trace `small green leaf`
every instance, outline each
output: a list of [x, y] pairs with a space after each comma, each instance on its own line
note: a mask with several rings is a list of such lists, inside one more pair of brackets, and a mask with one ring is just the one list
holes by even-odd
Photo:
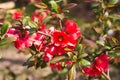
[[80, 55], [83, 49], [84, 48], [82, 44], [78, 44], [75, 49], [77, 52], [78, 50], [78, 52]]
[[60, 74], [66, 74], [68, 71], [68, 69], [64, 68], [63, 70], [58, 73]]
[[45, 3], [41, 2], [37, 2], [33, 4], [38, 8], [47, 8], [48, 7]]
[[50, 2], [50, 3], [54, 11], [55, 10], [58, 14], [58, 7], [57, 3], [53, 0], [51, 1]]
[[28, 61], [24, 63], [23, 66], [27, 66], [27, 68], [33, 67], [35, 62], [33, 61]]
[[28, 24], [28, 22], [27, 18], [24, 18], [22, 21], [23, 24], [26, 25]]
[[9, 23], [8, 22], [4, 22], [3, 26], [1, 28], [1, 36], [2, 36], [7, 32], [9, 25]]
[[101, 41], [99, 40], [95, 42], [98, 44], [104, 46], [104, 41]]
[[92, 64], [89, 62], [89, 61], [85, 59], [81, 59], [79, 63], [81, 64], [79, 65], [88, 66]]
[[53, 58], [50, 62], [50, 63], [54, 63], [64, 59], [66, 59], [66, 57], [64, 56], [57, 56]]
[[61, 20], [65, 17], [61, 14], [57, 14], [57, 17], [61, 19]]
[[93, 4], [92, 2], [92, 7], [96, 7], [100, 5], [99, 4], [98, 2], [94, 2]]
[[13, 40], [14, 42], [14, 38], [5, 38], [0, 41], [0, 46], [3, 46], [8, 44], [12, 42]]
[[112, 37], [112, 40], [116, 46], [117, 44], [118, 46], [119, 42], [116, 38]]
[[115, 4], [120, 0], [109, 0], [109, 4]]
[[50, 16], [46, 17], [42, 22], [43, 24], [46, 23], [51, 19], [53, 18]]
[[83, 53], [79, 55], [81, 56], [79, 57], [83, 58], [89, 55], [87, 53]]
[[76, 70], [76, 66], [74, 64], [69, 71], [68, 76], [68, 80], [75, 80], [76, 73], [75, 68]]
[[47, 65], [45, 61], [42, 61], [41, 66], [41, 68], [45, 68]]
[[31, 21], [29, 21], [28, 24], [31, 28], [37, 28], [37, 24]]

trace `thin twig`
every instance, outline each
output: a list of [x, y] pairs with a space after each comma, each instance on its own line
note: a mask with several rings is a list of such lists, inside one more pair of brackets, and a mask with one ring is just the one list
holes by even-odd
[[79, 68], [82, 73], [85, 74], [85, 73], [81, 66], [79, 64]]
[[62, 31], [62, 22], [63, 21], [59, 20], [60, 28]]
[[107, 74], [110, 78], [110, 72], [108, 67]]
[[99, 53], [105, 53], [106, 51], [110, 51], [117, 47], [120, 47], [120, 45], [116, 45], [112, 47], [110, 49], [106, 49], [102, 50], [103, 51]]
[[103, 71], [102, 73], [103, 75], [106, 79], [107, 80], [111, 80], [110, 76], [106, 75]]
[[51, 35], [45, 33], [40, 31], [37, 32], [39, 33], [46, 36], [51, 37]]

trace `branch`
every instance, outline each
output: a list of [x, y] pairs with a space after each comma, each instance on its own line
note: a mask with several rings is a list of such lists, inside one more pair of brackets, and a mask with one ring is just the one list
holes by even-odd
[[63, 21], [59, 20], [60, 28], [62, 31], [62, 22]]
[[103, 71], [102, 74], [106, 79], [107, 80], [111, 80], [110, 76], [106, 75]]
[[51, 37], [51, 35], [45, 33], [40, 31], [37, 32], [39, 33], [46, 36]]

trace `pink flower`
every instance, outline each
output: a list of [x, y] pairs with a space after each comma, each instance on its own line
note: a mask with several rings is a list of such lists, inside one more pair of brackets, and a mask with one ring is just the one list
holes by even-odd
[[95, 76], [100, 76], [102, 73], [103, 72], [107, 71], [110, 57], [109, 56], [105, 54], [102, 54], [98, 56], [95, 58], [95, 61], [91, 67], [85, 67], [84, 70], [85, 74], [86, 74], [92, 77]]
[[11, 37], [15, 39], [13, 40], [17, 40], [18, 36], [19, 37], [18, 33], [19, 35], [19, 30], [14, 28], [9, 28], [7, 33], [6, 33], [5, 37]]
[[22, 11], [19, 10], [17, 11], [12, 14], [12, 19], [15, 20], [20, 20], [22, 16]]
[[66, 20], [65, 23], [65, 29], [67, 33], [72, 34], [77, 32], [77, 28], [78, 28], [77, 24], [71, 20]]
[[52, 36], [52, 40], [51, 40], [53, 44], [54, 42], [55, 46], [65, 46], [66, 44], [67, 42], [68, 44], [69, 39], [67, 34], [63, 32], [59, 31], [55, 31]]
[[49, 61], [53, 58], [53, 55], [49, 54], [50, 53], [45, 53], [43, 57], [44, 61], [48, 62]]
[[71, 61], [67, 61], [66, 60], [65, 65], [70, 66], [75, 62]]
[[95, 65], [92, 65], [92, 67], [85, 67], [84, 70], [85, 74], [86, 74], [92, 77], [96, 76], [100, 76], [102, 73], [102, 71], [98, 71], [100, 70], [96, 68]]
[[37, 18], [38, 20], [38, 22], [41, 23], [48, 15], [49, 13], [50, 15], [50, 11], [48, 10], [43, 10], [40, 14], [40, 12], [36, 10], [33, 14], [32, 13], [31, 19], [36, 22]]
[[65, 25], [65, 30], [68, 35], [69, 33], [70, 38], [73, 40], [77, 40], [81, 35], [80, 31], [77, 24], [73, 21], [71, 20], [66, 20]]
[[40, 52], [41, 50], [42, 52], [45, 46], [45, 42], [46, 44], [45, 40], [46, 36], [38, 33], [37, 31], [36, 33], [35, 33], [31, 35], [31, 39], [33, 39], [33, 43], [36, 49], [36, 50]]
[[47, 47], [46, 46], [45, 53], [48, 53], [54, 56], [57, 55], [57, 51], [58, 52], [56, 47], [52, 45]]
[[40, 15], [39, 11], [36, 10], [32, 15], [31, 18], [34, 22], [35, 21], [38, 19], [38, 22], [42, 22], [43, 18], [42, 15]]
[[25, 31], [24, 34], [20, 33], [18, 34], [19, 36], [15, 42], [14, 40], [14, 44], [16, 48], [20, 50], [24, 48], [28, 48], [28, 47], [32, 46], [33, 41], [31, 40], [29, 35], [29, 31]]
[[17, 28], [10, 28], [6, 34], [5, 36], [8, 37], [13, 37], [14, 39], [14, 44], [16, 48], [20, 50], [24, 48], [28, 48], [28, 47], [32, 46], [33, 41], [32, 40], [30, 36], [29, 35], [29, 31], [25, 30], [22, 32]]
[[60, 62], [56, 62], [58, 63], [50, 63], [50, 67], [55, 70], [56, 69], [60, 71], [62, 70], [62, 67]]

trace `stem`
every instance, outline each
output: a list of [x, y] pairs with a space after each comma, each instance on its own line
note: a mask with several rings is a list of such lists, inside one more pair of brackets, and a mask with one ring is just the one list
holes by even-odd
[[51, 35], [45, 33], [40, 31], [37, 32], [39, 33], [46, 36], [51, 37]]
[[59, 20], [60, 28], [62, 31], [62, 22], [63, 21]]
[[103, 71], [102, 74], [106, 79], [107, 80], [111, 80], [110, 76], [106, 75]]
[[105, 53], [106, 51], [110, 51], [117, 47], [120, 47], [120, 45], [116, 45], [114, 46], [109, 49], [105, 49], [101, 52], [99, 53]]
[[79, 68], [83, 75], [84, 76], [86, 76], [84, 71], [80, 65], [79, 64]]

